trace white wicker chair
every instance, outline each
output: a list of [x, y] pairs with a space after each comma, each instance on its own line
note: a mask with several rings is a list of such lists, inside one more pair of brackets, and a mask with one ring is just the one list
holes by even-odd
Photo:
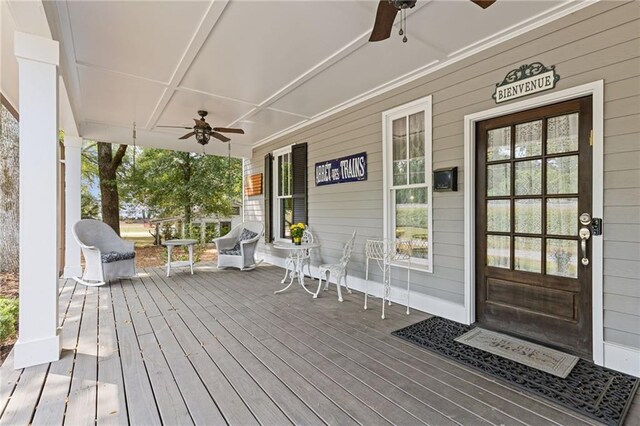
[[[256, 261], [255, 257], [255, 253], [258, 242], [264, 232], [264, 226], [261, 222], [253, 221], [248, 221], [234, 227], [229, 233], [222, 237], [213, 240], [218, 251], [218, 268], [234, 267], [244, 271], [253, 269], [262, 261]], [[245, 230], [250, 232], [244, 232]]]
[[345, 245], [343, 249], [343, 254], [338, 263], [334, 264], [322, 264], [319, 268], [319, 285], [317, 290], [313, 297], [313, 298], [317, 298], [322, 286], [323, 278], [326, 279], [324, 291], [328, 290], [330, 279], [332, 275], [336, 281], [339, 302], [343, 301], [341, 289], [341, 280], [343, 281], [348, 293], [351, 293], [346, 279], [347, 273], [347, 268], [354, 245], [356, 234], [355, 229], [351, 237]]
[[119, 278], [128, 278], [136, 276], [134, 242], [122, 240], [111, 227], [103, 222], [91, 219], [83, 219], [74, 224], [72, 231], [76, 242], [80, 245], [85, 261], [85, 266], [82, 278], [74, 278], [77, 282], [89, 286], [104, 285], [107, 281]]

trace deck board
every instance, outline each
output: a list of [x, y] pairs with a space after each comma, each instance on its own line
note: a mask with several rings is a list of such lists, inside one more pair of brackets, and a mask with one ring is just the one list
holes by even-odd
[[[390, 305], [385, 321], [380, 320], [379, 299], [370, 300], [370, 309], [364, 312], [362, 293], [344, 294], [345, 302], [338, 303], [334, 286], [315, 300], [296, 285], [286, 292], [274, 296], [273, 291], [281, 288], [282, 269], [265, 264], [253, 271], [217, 270], [209, 265], [199, 265], [194, 275], [179, 271], [167, 278], [161, 268], [142, 269], [139, 278], [116, 281], [98, 288], [85, 287], [70, 280], [60, 282], [60, 316], [63, 333], [63, 353], [59, 362], [13, 371], [11, 353], [0, 369], [0, 424], [196, 424], [267, 425], [374, 424], [378, 425], [457, 424], [562, 425], [597, 424], [593, 420], [501, 383], [440, 356], [406, 343], [388, 333], [429, 316], [416, 311], [407, 317], [403, 305]], [[636, 396], [626, 424], [638, 421], [640, 410], [640, 396]], [[314, 291], [318, 282], [307, 279], [308, 287]]]

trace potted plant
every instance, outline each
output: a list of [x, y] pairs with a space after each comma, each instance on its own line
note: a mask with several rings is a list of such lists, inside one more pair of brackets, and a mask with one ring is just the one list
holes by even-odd
[[299, 245], [301, 244], [302, 238], [304, 232], [305, 226], [302, 222], [296, 224], [292, 224], [290, 227], [290, 233], [294, 244]]

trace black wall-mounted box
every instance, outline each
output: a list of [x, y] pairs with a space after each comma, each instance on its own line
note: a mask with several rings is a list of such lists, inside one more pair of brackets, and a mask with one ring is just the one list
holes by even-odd
[[450, 168], [447, 168], [435, 170], [433, 173], [433, 191], [438, 192], [457, 191], [458, 167], [454, 167]]

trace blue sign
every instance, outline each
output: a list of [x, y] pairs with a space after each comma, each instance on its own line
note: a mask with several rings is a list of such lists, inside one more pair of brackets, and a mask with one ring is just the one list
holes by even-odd
[[316, 186], [367, 180], [367, 156], [365, 152], [349, 156], [317, 163], [315, 165], [315, 178]]

